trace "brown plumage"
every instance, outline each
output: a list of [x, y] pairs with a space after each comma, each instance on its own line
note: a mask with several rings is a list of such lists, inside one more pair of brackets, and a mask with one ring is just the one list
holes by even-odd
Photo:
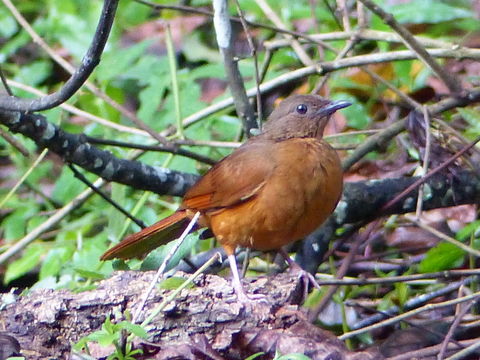
[[172, 215], [126, 238], [103, 255], [102, 260], [117, 258], [127, 259], [140, 256], [178, 237], [196, 212], [200, 212], [199, 225], [210, 228], [228, 255], [234, 278], [233, 284], [240, 299], [247, 299], [240, 283], [234, 255], [236, 247], [247, 247], [264, 251], [278, 249], [311, 233], [333, 212], [342, 192], [342, 172], [339, 159], [334, 149], [322, 139], [324, 129], [331, 115], [337, 110], [351, 105], [344, 101], [332, 102], [315, 95], [294, 95], [285, 100], [272, 112], [261, 134], [251, 138], [239, 148], [216, 164], [186, 193], [179, 209]]

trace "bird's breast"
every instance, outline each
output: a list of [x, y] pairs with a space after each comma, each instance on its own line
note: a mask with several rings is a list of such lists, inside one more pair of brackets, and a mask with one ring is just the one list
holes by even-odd
[[342, 189], [342, 173], [339, 159], [335, 151], [324, 140], [312, 139], [290, 139], [276, 144], [272, 151], [275, 167], [260, 192], [250, 200], [233, 207], [224, 209], [211, 215], [211, 227], [218, 240], [225, 248], [234, 250], [236, 246], [249, 247], [260, 250], [273, 250], [308, 235], [324, 222], [334, 209], [339, 199]]

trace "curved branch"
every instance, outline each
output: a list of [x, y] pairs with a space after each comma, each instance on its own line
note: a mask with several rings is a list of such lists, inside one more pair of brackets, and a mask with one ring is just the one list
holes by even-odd
[[95, 34], [89, 49], [83, 58], [80, 66], [67, 81], [59, 91], [36, 99], [26, 99], [8, 96], [0, 96], [0, 109], [15, 111], [30, 112], [50, 109], [63, 103], [76, 93], [79, 88], [83, 85], [98, 64], [102, 53], [111, 30], [119, 0], [105, 0], [103, 8]]

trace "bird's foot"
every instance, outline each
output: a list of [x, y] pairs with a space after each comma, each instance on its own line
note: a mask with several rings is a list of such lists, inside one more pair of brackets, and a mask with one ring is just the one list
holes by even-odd
[[307, 292], [309, 283], [314, 287], [320, 290], [320, 286], [313, 275], [301, 268], [301, 266], [292, 259], [284, 249], [280, 249], [280, 253], [288, 264], [290, 268], [290, 273], [297, 275], [301, 279], [304, 284]]
[[233, 278], [232, 279], [232, 283], [234, 290], [237, 295], [237, 298], [240, 303], [246, 304], [250, 304], [261, 302], [268, 303], [265, 295], [261, 294], [247, 294], [244, 289], [242, 284], [240, 278], [235, 258], [236, 257], [232, 254], [228, 256]]
[[310, 287], [312, 286], [317, 289], [320, 290], [320, 286], [317, 282], [314, 276], [310, 273], [302, 269], [297, 264], [297, 267], [293, 268], [291, 268], [290, 273], [297, 276], [300, 281], [301, 281], [301, 285], [303, 290], [302, 299], [301, 297], [300, 303], [304, 303], [306, 300], [308, 296]]
[[303, 281], [306, 288], [310, 285], [314, 287], [319, 290], [320, 290], [320, 286], [313, 275], [310, 273], [302, 269], [301, 269], [297, 264], [298, 268], [293, 268], [291, 269], [291, 273], [298, 276]]
[[299, 278], [302, 283], [303, 292], [302, 303], [307, 299], [310, 285], [319, 290], [320, 290], [320, 286], [313, 275], [303, 269], [292, 259], [286, 253], [282, 253], [282, 254], [289, 265], [291, 274], [295, 275]]

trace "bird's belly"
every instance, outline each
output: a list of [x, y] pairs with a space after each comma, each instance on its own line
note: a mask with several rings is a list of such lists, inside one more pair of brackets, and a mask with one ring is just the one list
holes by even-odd
[[324, 157], [317, 159], [309, 159], [316, 156], [316, 152], [307, 151], [297, 153], [298, 161], [302, 160], [311, 166], [294, 167], [296, 166], [284, 166], [276, 169], [275, 176], [269, 179], [267, 184], [257, 196], [248, 201], [233, 207], [223, 209], [213, 213], [209, 216], [211, 229], [222, 246], [226, 249], [227, 253], [233, 253], [236, 246], [247, 247], [264, 251], [274, 250], [308, 235], [324, 222], [334, 209], [342, 191], [342, 174], [338, 158], [334, 150], [329, 147], [321, 150]]

